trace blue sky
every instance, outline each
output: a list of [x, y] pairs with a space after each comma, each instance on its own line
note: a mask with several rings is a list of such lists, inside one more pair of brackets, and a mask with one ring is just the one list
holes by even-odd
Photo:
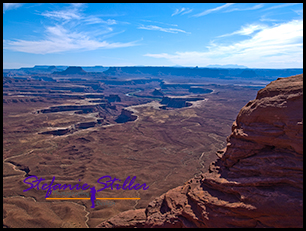
[[44, 3], [3, 3], [3, 68], [10, 68], [31, 67], [35, 65], [122, 66], [135, 66], [139, 65], [154, 66], [197, 66], [237, 64], [246, 66], [250, 68], [303, 68], [303, 3], [297, 3], [129, 3], [90, 3], [86, 4]]

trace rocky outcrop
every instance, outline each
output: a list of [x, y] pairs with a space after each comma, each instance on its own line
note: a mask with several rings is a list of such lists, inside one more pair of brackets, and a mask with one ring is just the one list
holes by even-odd
[[162, 89], [154, 89], [154, 92], [153, 90], [152, 95], [157, 96], [163, 96], [164, 95], [162, 91], [160, 90]]
[[102, 117], [101, 119], [97, 119], [97, 121], [83, 122], [78, 123], [67, 128], [62, 128], [60, 129], [45, 131], [37, 134], [50, 134], [56, 136], [60, 136], [68, 134], [71, 134], [79, 130], [91, 128], [96, 126], [96, 124], [106, 124], [106, 123]]
[[109, 103], [110, 102], [121, 102], [121, 98], [117, 95], [112, 94], [108, 96], [105, 96], [105, 99], [107, 99]]
[[99, 122], [93, 121], [89, 122], [82, 122], [75, 125], [75, 128], [78, 129], [86, 129], [92, 127], [93, 127]]
[[116, 123], [125, 123], [131, 121], [135, 121], [137, 118], [137, 116], [133, 114], [133, 112], [126, 109], [122, 109], [121, 113], [115, 120]]
[[211, 164], [209, 171], [197, 177], [191, 179], [183, 185], [169, 191], [152, 201], [145, 209], [131, 210], [121, 213], [100, 224], [98, 227], [258, 227], [303, 227], [303, 75], [277, 79], [258, 92], [256, 99], [251, 101], [241, 109], [232, 127], [232, 132], [227, 141], [227, 147], [217, 152], [219, 159]]
[[55, 136], [59, 136], [64, 135], [71, 132], [73, 130], [69, 128], [63, 128], [65, 129], [60, 129], [47, 131], [39, 133], [40, 134], [50, 134]]

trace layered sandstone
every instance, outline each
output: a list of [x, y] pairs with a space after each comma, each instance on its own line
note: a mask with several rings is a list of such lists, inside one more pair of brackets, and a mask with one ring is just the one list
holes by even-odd
[[210, 170], [200, 176], [191, 179], [183, 185], [169, 191], [152, 201], [145, 209], [131, 210], [121, 213], [102, 223], [97, 227], [303, 227], [303, 75], [289, 77], [277, 79], [258, 92], [256, 99], [251, 101], [241, 109], [232, 127], [232, 132], [227, 141], [227, 147], [217, 153], [219, 159], [210, 165]]

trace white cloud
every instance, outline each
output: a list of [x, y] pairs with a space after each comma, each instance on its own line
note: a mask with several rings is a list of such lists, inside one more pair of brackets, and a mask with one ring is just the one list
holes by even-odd
[[175, 11], [171, 16], [177, 15], [178, 14], [182, 12], [182, 10], [183, 12], [185, 8], [180, 8], [182, 9], [176, 9]]
[[130, 42], [124, 43], [119, 42], [115, 43], [109, 43], [105, 41], [101, 41], [93, 40], [85, 36], [79, 35], [75, 36], [71, 36], [64, 39], [60, 38], [61, 37], [56, 38], [56, 37], [44, 40], [36, 41], [17, 40], [15, 41], [2, 41], [7, 44], [3, 49], [8, 49], [21, 52], [36, 54], [45, 54], [56, 53], [74, 50], [81, 50], [79, 49], [88, 50], [94, 50], [99, 48], [103, 48], [107, 49], [114, 48], [126, 47], [135, 46], [137, 41]]
[[303, 16], [303, 9], [299, 9], [301, 10], [294, 10], [294, 12], [300, 16]]
[[237, 31], [231, 32], [233, 33], [225, 34], [217, 37], [225, 37], [233, 35], [250, 35], [254, 33], [255, 31], [262, 30], [266, 28], [266, 26], [257, 24], [252, 24], [250, 25], [249, 25], [241, 27], [241, 29]]
[[262, 4], [258, 4], [252, 7], [242, 8], [235, 8], [227, 10], [226, 12], [241, 11], [254, 10], [262, 8], [264, 5], [265, 4], [260, 3]]
[[267, 8], [262, 11], [265, 11], [275, 9], [286, 7], [295, 5], [300, 4], [302, 5], [302, 3], [282, 3], [284, 4], [277, 5]]
[[157, 58], [164, 58], [170, 60], [173, 64], [184, 65], [193, 65], [204, 66], [215, 63], [222, 64], [234, 63], [250, 67], [275, 68], [298, 67], [303, 67], [303, 20], [294, 20], [289, 22], [276, 25], [264, 28], [255, 34], [250, 38], [228, 45], [217, 44], [211, 43], [208, 47], [208, 51], [201, 52], [197, 51], [187, 52], [175, 52], [175, 54], [169, 54], [165, 53], [157, 54], [145, 54], [145, 56]]
[[188, 9], [188, 7], [183, 13], [182, 11], [181, 15], [187, 14], [192, 12], [194, 10], [192, 9]]
[[190, 32], [187, 32], [183, 30], [175, 28], [163, 28], [158, 26], [152, 25], [146, 25], [148, 26], [141, 25], [143, 26], [139, 26], [138, 29], [153, 30], [154, 30], [170, 33], [176, 33], [180, 32], [190, 34]]
[[74, 20], [77, 20], [83, 23], [88, 24], [103, 24], [112, 25], [117, 24], [116, 20], [112, 19], [110, 19], [104, 20], [96, 16], [92, 15], [86, 16], [82, 14], [81, 13], [79, 8], [80, 8], [80, 6], [76, 8], [76, 7], [68, 9], [57, 11], [55, 11], [45, 12], [41, 14], [43, 16], [54, 19], [60, 21], [66, 22]]
[[[15, 51], [37, 54], [45, 54], [62, 52], [76, 50], [93, 50], [101, 48], [107, 49], [112, 48], [128, 47], [137, 45], [138, 41], [124, 42], [112, 42], [102, 41], [100, 40], [123, 32], [115, 32], [110, 34], [114, 29], [108, 26], [111, 25], [117, 24], [116, 20], [110, 19], [104, 20], [94, 15], [87, 16], [87, 15], [81, 13], [84, 4], [72, 4], [71, 6], [61, 10], [44, 12], [44, 13], [39, 14], [45, 17], [56, 20], [55, 24], [53, 20], [49, 20], [50, 26], [45, 26], [45, 33], [42, 39], [38, 39], [30, 41], [21, 39], [9, 40], [3, 40], [3, 49], [7, 49]], [[87, 27], [81, 26], [84, 25], [95, 24], [103, 24], [99, 28]]]
[[84, 7], [84, 3], [75, 3], [70, 5], [72, 6], [62, 10], [49, 11], [41, 13], [42, 16], [52, 19], [54, 19], [60, 22], [65, 23], [72, 21], [77, 21], [81, 23], [89, 25], [90, 24], [103, 24], [112, 25], [117, 24], [117, 20], [111, 19], [104, 20], [99, 17], [92, 15], [87, 16], [81, 12]]
[[198, 14], [193, 15], [194, 17], [198, 17], [203, 16], [209, 14], [213, 12], [220, 11], [218, 10], [224, 9], [236, 3], [227, 3], [223, 5], [218, 7], [206, 10]]
[[262, 15], [259, 20], [265, 22], [278, 22], [283, 21], [285, 20], [276, 19], [268, 18], [268, 16], [266, 15]]
[[170, 26], [176, 26], [176, 27], [179, 25], [175, 24], [165, 23], [163, 22], [155, 21], [143, 19], [141, 19], [141, 21], [153, 23], [156, 23]]
[[81, 19], [81, 16], [78, 11], [77, 8], [75, 8], [71, 9], [58, 11], [45, 12], [40, 15], [51, 18], [58, 20], [67, 20], [67, 21], [75, 19]]
[[182, 15], [187, 14], [191, 12], [192, 12], [193, 9], [185, 8], [184, 7], [180, 9], [176, 9], [175, 11], [171, 16], [177, 15], [180, 14]]
[[89, 16], [85, 18], [84, 18], [83, 22], [87, 24], [102, 24], [113, 25], [117, 24], [117, 21], [113, 19], [107, 19], [106, 21], [98, 17], [94, 16]]
[[6, 11], [18, 8], [23, 5], [21, 4], [23, 3], [3, 3], [3, 13], [5, 13], [5, 11]]
[[55, 26], [51, 26], [46, 28], [46, 38], [41, 40], [35, 41], [30, 41], [18, 39], [14, 41], [4, 40], [3, 43], [3, 48], [16, 51], [29, 53], [36, 54], [45, 54], [62, 52], [74, 50], [94, 50], [100, 48], [106, 48], [104, 49], [135, 46], [137, 41], [128, 42], [124, 43], [119, 42], [115, 43], [111, 43], [104, 41], [100, 41], [94, 38], [90, 38], [90, 33], [80, 32], [75, 32], [65, 29], [63, 26], [57, 25]]
[[83, 3], [70, 3], [71, 5], [77, 8], [83, 7], [87, 4]]

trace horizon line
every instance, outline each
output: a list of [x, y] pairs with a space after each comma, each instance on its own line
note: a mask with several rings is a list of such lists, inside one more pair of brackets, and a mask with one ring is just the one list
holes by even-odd
[[[214, 69], [212, 68], [235, 69], [303, 69], [303, 67], [288, 67], [284, 68], [266, 67], [249, 67], [241, 65], [237, 65], [237, 67], [224, 67], [222, 66], [232, 65], [230, 64], [220, 65], [216, 65], [214, 68], [214, 65], [202, 66], [197, 66], [199, 65], [192, 66], [170, 65], [120, 65], [109, 65], [111, 66], [95, 65], [90, 66], [82, 65], [43, 65], [39, 64], [29, 67], [24, 67], [24, 66], [17, 68], [3, 68], [3, 70], [17, 70], [23, 68], [33, 68], [41, 66], [46, 66], [51, 67], [49, 66], [72, 67], [80, 67], [84, 68], [89, 67], [102, 67], [106, 68], [115, 67], [165, 67], [184, 68], [207, 68]], [[233, 66], [235, 65], [234, 63]]]

